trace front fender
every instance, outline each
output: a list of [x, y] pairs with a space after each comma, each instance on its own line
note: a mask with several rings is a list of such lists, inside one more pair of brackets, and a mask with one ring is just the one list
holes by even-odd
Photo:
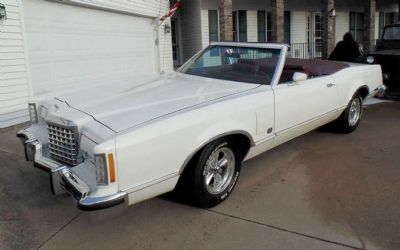
[[[212, 142], [218, 139], [226, 137], [232, 135], [242, 135], [247, 137], [250, 142], [250, 147], [255, 145], [254, 139], [252, 135], [248, 130], [249, 128], [240, 121], [231, 121], [229, 122], [222, 122], [206, 129], [199, 134], [197, 138], [197, 144], [193, 146], [192, 152], [186, 158], [179, 170], [180, 173], [182, 173], [193, 156], [199, 152], [203, 147]], [[255, 120], [254, 123], [255, 125]]]

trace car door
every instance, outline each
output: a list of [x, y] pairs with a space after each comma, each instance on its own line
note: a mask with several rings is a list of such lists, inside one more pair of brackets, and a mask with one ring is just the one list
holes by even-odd
[[275, 145], [278, 145], [295, 137], [308, 132], [315, 128], [324, 124], [333, 119], [336, 114], [337, 102], [337, 88], [333, 77], [326, 76], [304, 80], [296, 83], [292, 81], [274, 86], [273, 88], [275, 99]]

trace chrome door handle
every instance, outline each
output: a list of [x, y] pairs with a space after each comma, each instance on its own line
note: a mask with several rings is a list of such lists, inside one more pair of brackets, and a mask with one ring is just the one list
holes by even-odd
[[326, 85], [328, 88], [333, 87], [336, 85], [334, 83], [329, 83]]

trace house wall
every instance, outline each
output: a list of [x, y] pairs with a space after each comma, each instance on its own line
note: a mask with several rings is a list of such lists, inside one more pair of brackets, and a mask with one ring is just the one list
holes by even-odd
[[257, 11], [255, 10], [251, 10], [247, 11], [247, 36], [248, 42], [257, 42], [258, 40], [258, 34], [257, 15]]
[[209, 45], [209, 23], [208, 10], [202, 9], [201, 12], [201, 31], [202, 43], [201, 47], [204, 48]]
[[[129, 57], [127, 52], [122, 56], [118, 56], [117, 50], [109, 50], [106, 41], [116, 43], [124, 43], [124, 48], [129, 48], [128, 41], [133, 41], [131, 45], [144, 46], [144, 51], [151, 51], [148, 56], [153, 56], [155, 62], [151, 67], [156, 71], [165, 72], [173, 70], [171, 37], [170, 33], [164, 32], [164, 24], [170, 25], [169, 19], [158, 28], [157, 23], [158, 18], [167, 12], [170, 6], [168, 0], [93, 0], [89, 1], [81, 0], [46, 1], [42, 0], [4, 0], [7, 10], [8, 20], [0, 25], [0, 87], [0, 128], [5, 127], [28, 120], [27, 109], [27, 102], [30, 92], [34, 95], [50, 92], [63, 85], [75, 83], [83, 84], [93, 82], [98, 82], [125, 76], [132, 79], [142, 66], [140, 60], [135, 60], [135, 55], [124, 62], [124, 58]], [[74, 62], [82, 52], [92, 54], [88, 67], [81, 67]], [[137, 22], [148, 23], [146, 27], [154, 27], [154, 29], [136, 30], [129, 22]], [[95, 42], [86, 41], [83, 37], [90, 37], [90, 34], [96, 35], [107, 34], [108, 38], [103, 37]], [[46, 8], [50, 5], [57, 5], [57, 13], [43, 11], [44, 4]], [[152, 33], [151, 40], [144, 41], [139, 34]], [[87, 44], [87, 49], [82, 50], [82, 43]], [[66, 34], [66, 29], [76, 32]], [[23, 7], [30, 7], [28, 11], [23, 11]], [[94, 64], [97, 56], [100, 63]], [[75, 20], [76, 16], [80, 16], [81, 20]], [[51, 51], [47, 46], [54, 45]], [[28, 28], [24, 23], [29, 20]], [[104, 56], [111, 59], [105, 61]], [[26, 39], [27, 46], [23, 46]], [[135, 33], [139, 35], [128, 36]]]
[[[291, 11], [291, 43], [303, 43], [307, 42], [307, 31], [308, 13], [313, 12], [322, 12], [321, 0], [310, 0], [306, 1], [288, 0], [285, 3], [285, 10]], [[271, 11], [271, 6], [270, 1], [260, 0], [232, 0], [233, 4], [233, 10], [247, 10], [247, 19], [248, 41], [253, 42], [257, 41], [257, 10], [262, 10]], [[345, 33], [349, 31], [349, 15], [350, 11], [364, 12], [364, 0], [336, 0], [336, 15], [335, 38], [336, 43], [340, 41]], [[206, 27], [202, 31], [202, 37], [207, 37], [207, 39], [203, 39], [203, 47], [208, 43], [208, 9], [218, 9], [218, 1], [212, 0], [201, 0], [202, 18], [202, 27]], [[378, 40], [379, 28], [379, 11], [397, 11], [398, 7], [394, 0], [382, 0], [377, 2], [377, 6], [375, 36]]]
[[25, 42], [22, 14], [21, 0], [3, 0], [2, 3], [6, 6], [7, 16], [7, 20], [0, 24], [0, 128], [8, 127], [15, 124], [24, 122], [29, 120], [27, 109], [27, 101], [30, 94], [30, 90], [28, 80], [28, 72], [27, 57], [25, 51]]
[[306, 43], [308, 38], [307, 30], [308, 14], [306, 11], [292, 11], [291, 14], [291, 43]]
[[376, 12], [375, 17], [375, 39], [379, 39], [379, 26], [380, 16], [379, 12]]
[[349, 32], [350, 22], [349, 20], [350, 16], [349, 12], [347, 11], [337, 11], [336, 14], [336, 18], [335, 37], [335, 44], [336, 44], [341, 41], [345, 33]]

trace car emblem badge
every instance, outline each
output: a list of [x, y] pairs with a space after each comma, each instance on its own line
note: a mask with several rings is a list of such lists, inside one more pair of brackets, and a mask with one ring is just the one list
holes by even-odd
[[56, 104], [54, 105], [55, 111], [56, 113], [59, 109], [59, 106]]

